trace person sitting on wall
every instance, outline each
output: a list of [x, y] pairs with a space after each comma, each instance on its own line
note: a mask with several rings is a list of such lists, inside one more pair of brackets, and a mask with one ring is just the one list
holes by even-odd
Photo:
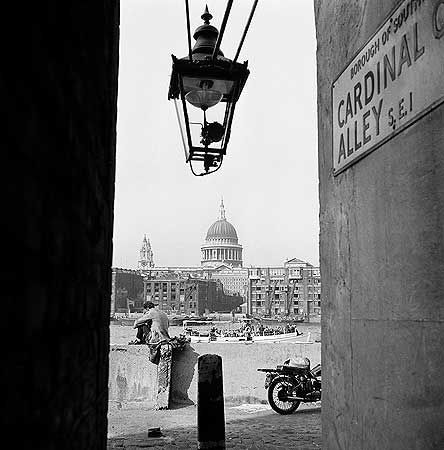
[[154, 303], [149, 301], [144, 303], [144, 314], [135, 321], [134, 329], [145, 325], [150, 328], [147, 336], [145, 336], [145, 343], [158, 343], [162, 341], [171, 339], [168, 331], [169, 325], [169, 320], [167, 315], [162, 311], [156, 308]]
[[[142, 323], [138, 323], [138, 319], [134, 322], [134, 327], [137, 331], [135, 340], [129, 342], [130, 345], [136, 345], [147, 344], [149, 336], [151, 327], [151, 320], [147, 320], [147, 321]], [[148, 313], [149, 309], [149, 304], [152, 302], [144, 302], [143, 307], [143, 317]]]

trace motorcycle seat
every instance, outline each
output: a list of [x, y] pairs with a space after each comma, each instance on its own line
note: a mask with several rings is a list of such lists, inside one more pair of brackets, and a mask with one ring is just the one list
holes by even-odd
[[282, 366], [277, 366], [282, 370], [292, 371], [305, 370], [309, 370], [310, 368], [310, 361], [308, 358], [304, 357], [294, 357], [296, 358], [291, 358], [286, 360]]

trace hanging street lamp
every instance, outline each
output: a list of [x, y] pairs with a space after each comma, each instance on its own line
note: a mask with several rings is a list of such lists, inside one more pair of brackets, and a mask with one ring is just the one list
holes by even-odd
[[[173, 64], [168, 95], [168, 100], [174, 99], [175, 107], [186, 158], [194, 175], [201, 176], [216, 172], [221, 166], [227, 149], [235, 107], [249, 75], [248, 62], [238, 63], [237, 60], [257, 4], [258, 0], [254, 0], [253, 6], [237, 51], [234, 60], [226, 59], [220, 47], [233, 0], [228, 0], [220, 32], [209, 23], [213, 16], [209, 13], [207, 5], [201, 17], [204, 23], [196, 29], [193, 36], [197, 43], [191, 49], [191, 39], [188, 0], [185, 0], [188, 37], [188, 55], [180, 59], [172, 55]], [[203, 172], [195, 172], [194, 162], [203, 165]]]

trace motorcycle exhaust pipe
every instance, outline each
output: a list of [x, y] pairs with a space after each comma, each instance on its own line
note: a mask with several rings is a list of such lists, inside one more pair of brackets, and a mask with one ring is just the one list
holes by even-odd
[[285, 398], [289, 401], [305, 401], [306, 399], [307, 398], [299, 397], [292, 396], [288, 396]]

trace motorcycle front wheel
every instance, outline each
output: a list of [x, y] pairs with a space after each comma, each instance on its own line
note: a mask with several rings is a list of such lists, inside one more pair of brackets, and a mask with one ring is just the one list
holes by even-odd
[[285, 415], [293, 413], [298, 407], [301, 401], [288, 400], [287, 397], [293, 395], [296, 388], [296, 382], [289, 377], [283, 376], [277, 376], [270, 384], [268, 390], [268, 401], [273, 410], [280, 414]]

